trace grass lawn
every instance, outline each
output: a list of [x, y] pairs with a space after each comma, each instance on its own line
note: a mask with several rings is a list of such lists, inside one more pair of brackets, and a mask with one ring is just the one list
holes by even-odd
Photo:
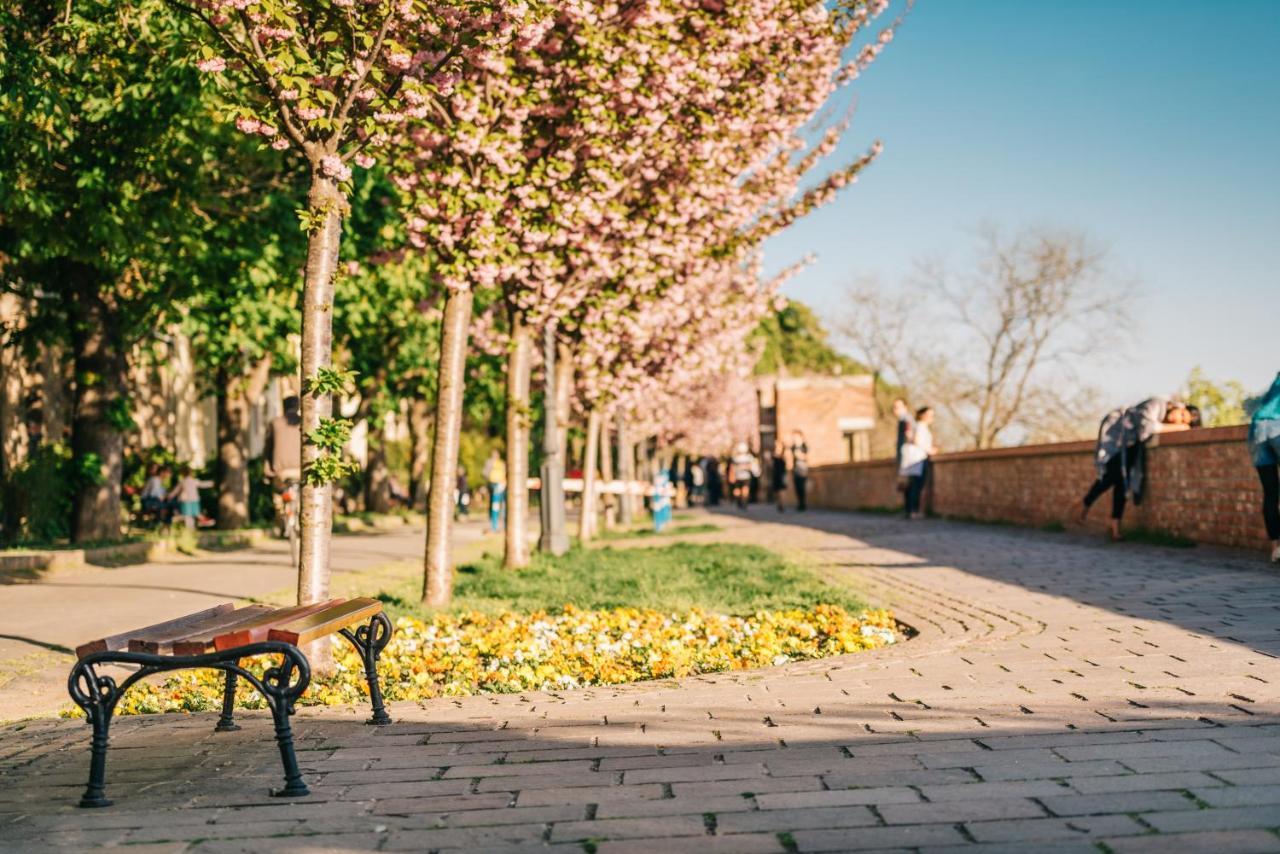
[[720, 526], [713, 523], [695, 523], [691, 524], [675, 524], [664, 529], [660, 534], [655, 531], [651, 524], [644, 527], [634, 527], [630, 529], [619, 529], [603, 531], [599, 533], [599, 540], [604, 541], [660, 536], [664, 537], [714, 532], [722, 530]]
[[[679, 543], [662, 547], [617, 549], [574, 549], [561, 558], [548, 558], [536, 553], [529, 568], [517, 571], [504, 570], [499, 555], [488, 555], [458, 567], [453, 610], [514, 611], [555, 610], [568, 603], [584, 609], [635, 607], [677, 612], [698, 606], [708, 611], [735, 615], [820, 604], [838, 604], [855, 613], [865, 606], [851, 590], [826, 583], [809, 570], [763, 548], [751, 545]], [[392, 584], [384, 575], [382, 588], [362, 592], [383, 599], [392, 615], [425, 616], [429, 613], [419, 605], [421, 577], [414, 575]]]

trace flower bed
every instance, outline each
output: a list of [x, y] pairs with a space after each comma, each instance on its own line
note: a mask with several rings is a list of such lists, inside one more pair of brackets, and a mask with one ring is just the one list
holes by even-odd
[[[875, 648], [894, 643], [898, 637], [892, 615], [882, 609], [854, 615], [835, 605], [818, 605], [808, 609], [763, 611], [742, 618], [693, 610], [681, 615], [641, 609], [581, 610], [569, 605], [555, 613], [443, 614], [426, 621], [402, 617], [380, 663], [382, 684], [387, 700], [414, 700], [488, 692], [504, 693], [615, 684], [775, 665]], [[215, 710], [220, 708], [222, 676], [218, 671], [187, 671], [172, 676], [157, 684], [139, 684], [120, 702], [119, 714]], [[332, 677], [315, 680], [301, 701], [304, 705], [360, 703], [368, 696], [361, 665], [347, 641], [334, 637], [337, 671]], [[242, 683], [240, 700], [246, 708], [265, 708], [263, 699]], [[261, 659], [248, 665], [258, 673], [267, 663]]]

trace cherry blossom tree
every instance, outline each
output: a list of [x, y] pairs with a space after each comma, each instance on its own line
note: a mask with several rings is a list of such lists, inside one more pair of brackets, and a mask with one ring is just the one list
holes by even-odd
[[295, 151], [305, 159], [310, 181], [305, 207], [298, 214], [309, 239], [302, 292], [303, 461], [302, 535], [298, 601], [307, 604], [328, 596], [332, 482], [346, 471], [340, 450], [350, 432], [350, 422], [332, 417], [333, 395], [348, 386], [350, 375], [332, 366], [332, 310], [343, 219], [347, 212], [353, 166], [368, 168], [415, 122], [430, 121], [449, 95], [453, 80], [467, 69], [486, 68], [529, 11], [523, 2], [448, 0], [427, 4], [400, 0], [169, 0], [172, 6], [206, 24], [198, 67], [225, 84], [236, 127], [276, 149]]

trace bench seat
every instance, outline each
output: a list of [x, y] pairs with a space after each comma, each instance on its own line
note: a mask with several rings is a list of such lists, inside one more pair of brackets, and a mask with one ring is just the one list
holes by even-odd
[[[392, 723], [383, 703], [377, 672], [378, 659], [393, 630], [380, 601], [367, 598], [337, 599], [283, 608], [255, 604], [239, 608], [227, 603], [137, 629], [86, 642], [76, 648], [77, 659], [67, 683], [72, 698], [84, 711], [93, 729], [90, 780], [79, 806], [102, 807], [112, 803], [105, 796], [105, 763], [111, 717], [121, 697], [136, 681], [156, 673], [195, 668], [221, 669], [225, 674], [223, 709], [214, 731], [222, 732], [239, 729], [233, 720], [237, 677], [245, 678], [262, 694], [271, 709], [287, 785], [271, 794], [285, 797], [310, 794], [297, 766], [289, 718], [310, 682], [310, 665], [301, 647], [336, 633], [346, 638], [362, 656], [373, 714], [368, 723], [381, 726]], [[262, 655], [279, 656], [280, 664], [266, 670], [261, 679], [243, 668], [240, 660]], [[111, 676], [98, 674], [99, 665], [133, 665], [138, 668], [118, 685]]]

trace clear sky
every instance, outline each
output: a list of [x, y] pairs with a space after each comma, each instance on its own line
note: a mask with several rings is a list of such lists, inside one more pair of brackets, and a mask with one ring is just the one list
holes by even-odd
[[848, 160], [878, 137], [886, 152], [845, 195], [766, 245], [766, 265], [774, 271], [811, 252], [818, 261], [784, 286], [784, 294], [808, 302], [827, 315], [838, 312], [846, 284], [868, 274], [890, 285], [909, 275], [917, 259], [940, 257], [962, 260], [979, 226], [989, 223], [1011, 232], [1027, 225], [1079, 229], [1105, 250], [1118, 282], [1138, 280], [1137, 325], [1124, 360], [1113, 359], [1087, 377], [1112, 404], [1131, 403], [1151, 393], [1170, 393], [1196, 364], [1216, 379], [1236, 379], [1259, 391], [1280, 371], [1280, 0], [1122, 0], [919, 0], [895, 41], [852, 88], [859, 108], [837, 156]]

